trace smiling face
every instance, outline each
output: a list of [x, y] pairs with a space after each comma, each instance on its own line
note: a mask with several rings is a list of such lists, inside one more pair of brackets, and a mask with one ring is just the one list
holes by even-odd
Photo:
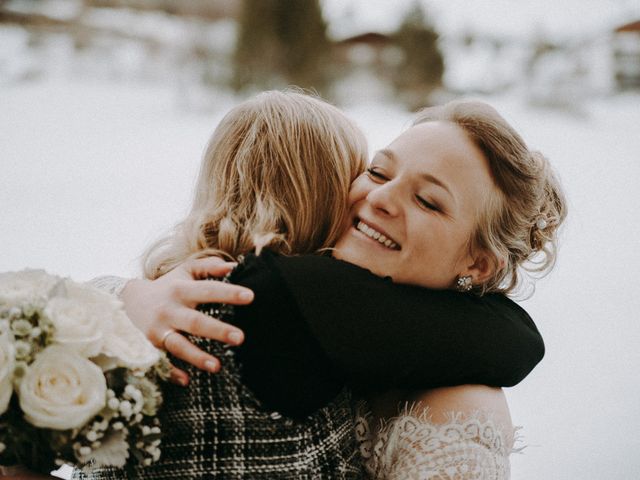
[[486, 206], [490, 196], [496, 191], [485, 157], [460, 127], [448, 122], [428, 122], [413, 126], [401, 135], [386, 148], [376, 153], [368, 170], [353, 182], [349, 197], [350, 225], [336, 245], [335, 257], [368, 269], [379, 276], [391, 276], [394, 282], [434, 288], [452, 288], [458, 275], [471, 275], [475, 284], [483, 281], [491, 268], [488, 258], [480, 252], [469, 252], [469, 239], [475, 227], [478, 211]]

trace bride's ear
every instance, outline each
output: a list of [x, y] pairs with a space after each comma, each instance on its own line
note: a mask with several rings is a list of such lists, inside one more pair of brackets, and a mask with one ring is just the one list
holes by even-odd
[[478, 285], [483, 284], [489, 280], [495, 273], [497, 271], [503, 268], [505, 263], [504, 259], [499, 259], [483, 251], [476, 254], [471, 260], [471, 264], [468, 265], [463, 275], [467, 275], [472, 277], [472, 281], [474, 285]]

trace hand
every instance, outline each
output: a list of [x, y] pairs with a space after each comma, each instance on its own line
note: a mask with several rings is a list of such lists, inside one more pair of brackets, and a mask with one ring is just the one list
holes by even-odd
[[[244, 334], [240, 329], [195, 310], [196, 305], [207, 303], [223, 303], [239, 305], [247, 304], [253, 302], [253, 293], [250, 289], [217, 281], [203, 280], [210, 276], [221, 277], [230, 272], [237, 264], [224, 261], [217, 256], [187, 261], [156, 280], [132, 280], [127, 283], [121, 295], [128, 315], [134, 323], [154, 345], [199, 368], [213, 372], [218, 371], [220, 364], [217, 358], [205, 352], [191, 343], [180, 331], [238, 346], [244, 339]], [[172, 381], [184, 386], [189, 382], [188, 373], [174, 367], [171, 373]]]

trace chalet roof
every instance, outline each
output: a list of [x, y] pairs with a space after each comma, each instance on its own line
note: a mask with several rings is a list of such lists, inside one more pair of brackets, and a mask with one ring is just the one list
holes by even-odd
[[368, 32], [341, 40], [337, 43], [344, 45], [365, 44], [381, 46], [386, 45], [392, 42], [391, 36], [376, 32]]
[[615, 32], [640, 32], [640, 20], [638, 20], [619, 27], [615, 29]]

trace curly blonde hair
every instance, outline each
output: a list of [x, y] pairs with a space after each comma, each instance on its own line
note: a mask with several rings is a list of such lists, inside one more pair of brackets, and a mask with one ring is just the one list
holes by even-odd
[[256, 248], [269, 247], [283, 254], [314, 253], [335, 244], [344, 227], [347, 210], [347, 198], [351, 182], [364, 171], [367, 160], [367, 146], [363, 133], [338, 109], [316, 97], [290, 90], [264, 92], [232, 109], [222, 120], [215, 130], [204, 153], [192, 207], [186, 218], [174, 227], [172, 232], [159, 240], [148, 249], [143, 259], [144, 275], [151, 280], [157, 278], [189, 258], [217, 254], [233, 259]]
[[567, 204], [559, 181], [546, 158], [540, 153], [529, 149], [521, 137], [493, 107], [478, 101], [454, 101], [444, 105], [425, 109], [418, 113], [413, 125], [431, 121], [444, 121], [451, 122], [462, 128], [487, 159], [489, 168], [498, 193], [489, 197], [488, 203], [479, 213], [474, 231], [469, 241], [470, 252], [485, 251], [493, 262], [493, 275], [476, 290], [481, 294], [492, 292], [510, 293], [522, 284], [521, 274], [523, 270], [543, 275], [549, 272], [555, 263], [557, 256], [557, 232], [567, 214]]

